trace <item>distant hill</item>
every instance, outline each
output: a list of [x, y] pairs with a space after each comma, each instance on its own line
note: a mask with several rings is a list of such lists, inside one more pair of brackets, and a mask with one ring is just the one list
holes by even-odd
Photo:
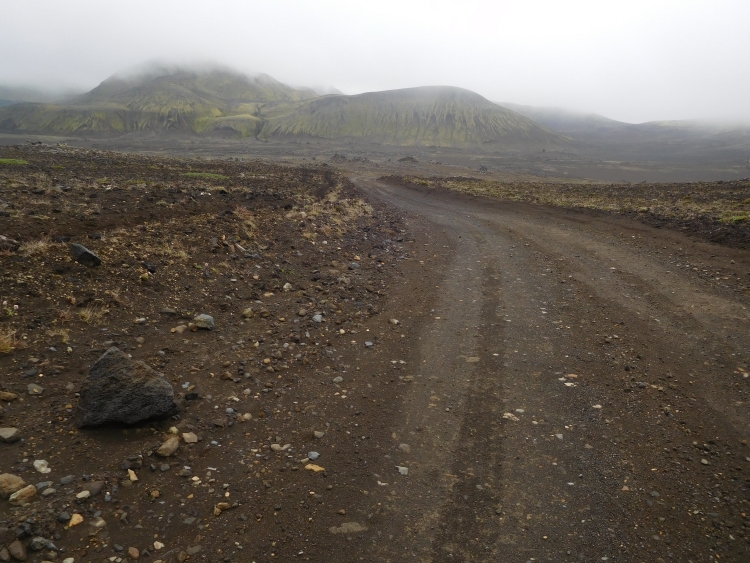
[[540, 126], [532, 120], [493, 103], [476, 93], [455, 87], [419, 87], [346, 96], [327, 96], [291, 105], [277, 107], [265, 113], [265, 123], [260, 133], [260, 138], [300, 136], [333, 139], [350, 138], [385, 144], [408, 146], [458, 146], [494, 144], [504, 146], [544, 146], [565, 144], [567, 140], [562, 136]]
[[629, 128], [631, 124], [618, 121], [593, 113], [577, 112], [560, 108], [546, 107], [538, 107], [505, 102], [501, 102], [497, 104], [527, 117], [539, 124], [552, 130], [563, 133], [582, 133], [586, 134], [623, 131]]
[[200, 72], [184, 70], [156, 70], [131, 78], [114, 75], [92, 90], [65, 103], [24, 103], [0, 107], [0, 132], [69, 135], [110, 136], [138, 132], [148, 132], [249, 137], [264, 139], [297, 137], [332, 139], [350, 138], [368, 142], [406, 146], [466, 146], [485, 145], [514, 148], [563, 145], [569, 140], [528, 118], [493, 103], [471, 91], [450, 87], [424, 87], [351, 95], [336, 94], [321, 96], [311, 89], [295, 89], [264, 75], [250, 77], [227, 70], [214, 69]]
[[294, 102], [317, 96], [313, 90], [291, 88], [264, 74], [252, 77], [224, 70], [215, 70], [200, 72], [177, 70], [165, 74], [153, 73], [134, 78], [111, 77], [89, 92], [62, 104], [38, 103], [17, 104], [0, 108], [0, 131], [51, 134], [96, 134], [109, 135], [140, 131], [203, 133], [227, 128], [234, 133], [239, 118], [242, 130], [239, 134], [252, 135], [261, 123], [255, 115], [259, 104], [266, 103]]
[[726, 158], [738, 158], [750, 151], [750, 125], [739, 123], [724, 123], [694, 120], [656, 121], [634, 124], [617, 121], [593, 113], [589, 114], [557, 108], [538, 107], [507, 103], [499, 104], [519, 113], [550, 129], [570, 137], [580, 147], [597, 153], [651, 159], [677, 158], [690, 159], [699, 154], [722, 154]]

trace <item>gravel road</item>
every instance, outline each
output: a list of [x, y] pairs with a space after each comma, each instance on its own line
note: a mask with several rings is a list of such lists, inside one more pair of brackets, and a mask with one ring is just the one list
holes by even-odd
[[681, 235], [610, 216], [481, 199], [433, 190], [406, 189], [359, 176], [353, 181], [370, 197], [401, 209], [417, 232], [410, 271], [393, 311], [414, 315], [404, 356], [415, 378], [389, 425], [394, 440], [405, 444], [393, 463], [411, 462], [398, 490], [385, 484], [382, 502], [370, 517], [372, 552], [363, 559], [375, 561], [745, 561], [749, 560], [750, 449], [747, 445], [750, 335], [749, 295], [737, 286], [750, 271], [749, 253], [698, 242]]

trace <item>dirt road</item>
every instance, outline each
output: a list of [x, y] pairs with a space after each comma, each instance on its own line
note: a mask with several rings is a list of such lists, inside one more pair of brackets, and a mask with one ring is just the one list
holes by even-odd
[[[417, 233], [412, 248], [410, 271], [390, 313], [400, 315], [407, 344], [394, 361], [406, 362], [411, 378], [391, 421], [386, 421], [399, 454], [387, 455], [383, 467], [406, 467], [409, 473], [383, 476], [377, 503], [372, 502], [362, 561], [746, 561], [750, 559], [750, 460], [748, 411], [750, 336], [749, 295], [737, 288], [750, 270], [748, 253], [691, 241], [681, 235], [606, 216], [477, 199], [444, 192], [399, 188], [361, 177], [354, 182], [370, 197], [400, 208]], [[720, 270], [710, 281], [698, 274]]]

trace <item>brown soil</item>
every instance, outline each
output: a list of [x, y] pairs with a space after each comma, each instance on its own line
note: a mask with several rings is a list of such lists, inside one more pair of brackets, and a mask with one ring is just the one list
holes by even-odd
[[[749, 251], [705, 242], [668, 228], [657, 229], [622, 215], [503, 201], [421, 186], [399, 186], [359, 176], [350, 182], [324, 166], [282, 167], [259, 163], [165, 159], [45, 146], [1, 149], [0, 158], [23, 158], [29, 166], [0, 168], [0, 233], [26, 244], [2, 256], [2, 298], [20, 309], [1, 324], [17, 332], [19, 349], [0, 356], [0, 389], [20, 396], [4, 405], [2, 425], [21, 428], [25, 441], [1, 445], [0, 473], [15, 473], [30, 483], [53, 481], [56, 492], [17, 508], [0, 499], [0, 546], [39, 535], [53, 540], [62, 553], [33, 552], [28, 559], [127, 560], [131, 546], [147, 561], [604, 561], [746, 561], [750, 555], [749, 355]], [[196, 393], [177, 418], [132, 427], [78, 430], [73, 423], [77, 391], [89, 365], [112, 343], [163, 372], [180, 394]], [[173, 426], [201, 437], [166, 460], [154, 454]], [[85, 244], [105, 260], [96, 270], [73, 263], [60, 236]], [[197, 313], [210, 313], [218, 323], [215, 331], [171, 333]], [[87, 481], [105, 481], [103, 493], [86, 501], [74, 498]], [[84, 523], [69, 529], [56, 520], [62, 511], [84, 515]], [[310, 451], [320, 452], [318, 473], [302, 461]], [[46, 459], [53, 471], [43, 476], [31, 464]], [[219, 180], [182, 175], [187, 171], [220, 174]], [[40, 397], [26, 394], [31, 382], [45, 387]], [[269, 315], [241, 318], [247, 306]], [[90, 525], [100, 517], [108, 524], [98, 531]], [[147, 280], [143, 261], [157, 267]], [[322, 325], [311, 320], [316, 311], [325, 314]], [[65, 475], [76, 476], [70, 485], [58, 485]], [[232, 507], [213, 515], [221, 501]], [[130, 485], [128, 468], [139, 477]]]

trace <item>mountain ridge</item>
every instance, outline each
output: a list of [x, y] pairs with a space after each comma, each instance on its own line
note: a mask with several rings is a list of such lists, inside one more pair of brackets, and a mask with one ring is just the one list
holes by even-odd
[[0, 108], [0, 131], [14, 133], [109, 136], [143, 132], [254, 137], [264, 141], [294, 137], [325, 139], [347, 138], [367, 142], [405, 146], [466, 146], [489, 145], [510, 148], [542, 147], [564, 145], [567, 139], [528, 118], [502, 107], [471, 91], [449, 86], [431, 86], [374, 92], [349, 96], [342, 94], [319, 95], [312, 89], [290, 87], [264, 74], [251, 77], [223, 69], [196, 71], [180, 69], [158, 70], [134, 75], [115, 74], [91, 90], [64, 103], [24, 103]]
[[503, 145], [547, 145], [564, 144], [567, 140], [558, 134], [542, 127], [525, 117], [490, 101], [475, 92], [451, 86], [425, 86], [421, 87], [365, 93], [349, 96], [326, 96], [305, 101], [292, 108], [284, 107], [268, 112], [266, 121], [260, 133], [261, 138], [300, 136], [327, 138], [356, 138], [378, 143], [395, 145], [458, 146], [496, 144]]

